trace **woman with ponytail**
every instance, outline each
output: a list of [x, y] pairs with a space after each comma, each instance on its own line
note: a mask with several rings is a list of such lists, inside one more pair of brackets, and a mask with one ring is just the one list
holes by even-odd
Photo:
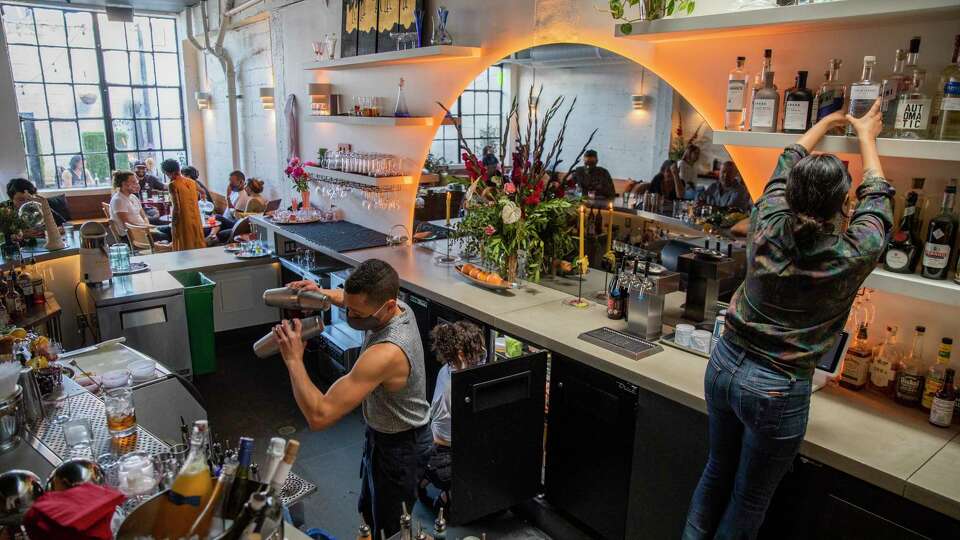
[[[751, 214], [747, 243], [747, 275], [727, 310], [725, 333], [712, 353], [705, 375], [705, 394], [709, 419], [709, 456], [688, 513], [683, 539], [728, 538], [755, 539], [774, 491], [797, 454], [805, 434], [809, 410], [812, 378], [817, 361], [832, 349], [846, 321], [855, 296], [882, 253], [893, 222], [893, 189], [884, 178], [875, 142], [882, 126], [878, 100], [864, 117], [857, 118], [837, 112], [821, 120], [782, 153], [775, 170]], [[855, 187], [843, 163], [832, 154], [809, 155], [829, 129], [850, 123], [857, 133], [864, 171], [862, 183]], [[846, 227], [844, 209], [853, 186], [858, 201]]]

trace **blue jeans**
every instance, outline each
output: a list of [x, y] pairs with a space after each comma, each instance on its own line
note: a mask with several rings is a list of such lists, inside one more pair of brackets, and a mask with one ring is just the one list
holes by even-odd
[[762, 359], [756, 359], [739, 347], [722, 338], [711, 355], [704, 381], [709, 422], [709, 457], [692, 499], [683, 536], [683, 540], [706, 539], [755, 539], [773, 494], [799, 451], [806, 430], [811, 392], [811, 380], [795, 378]]

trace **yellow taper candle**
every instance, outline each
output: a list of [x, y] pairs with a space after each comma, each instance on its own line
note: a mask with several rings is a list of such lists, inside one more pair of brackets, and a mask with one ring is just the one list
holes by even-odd
[[579, 209], [579, 258], [582, 259], [585, 255], [585, 248], [584, 244], [585, 238], [585, 209], [582, 204]]
[[452, 192], [447, 190], [446, 195], [446, 225], [450, 226], [451, 220], [451, 212]]
[[607, 241], [606, 252], [610, 252], [612, 247], [612, 238], [613, 216], [613, 204], [611, 201], [609, 204], [608, 220], [607, 237]]

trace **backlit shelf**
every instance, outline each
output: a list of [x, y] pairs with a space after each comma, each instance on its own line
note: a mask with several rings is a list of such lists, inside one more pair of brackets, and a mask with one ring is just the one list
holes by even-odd
[[347, 57], [330, 60], [308, 62], [303, 65], [305, 70], [333, 70], [366, 68], [402, 64], [429, 62], [470, 58], [479, 58], [482, 49], [475, 47], [438, 45], [410, 49]]
[[[949, 161], [960, 161], [960, 141], [919, 140], [879, 138], [877, 142], [878, 150], [881, 156]], [[741, 131], [714, 131], [713, 136], [713, 144], [766, 148], [782, 148], [799, 140], [800, 134], [768, 133]], [[814, 150], [823, 152], [859, 154], [859, 141], [855, 137], [837, 136], [826, 136]]]
[[404, 185], [408, 185], [413, 183], [413, 176], [376, 177], [322, 168], [318, 167], [308, 166], [304, 168], [308, 174], [315, 176], [321, 176], [354, 183], [377, 187]]
[[631, 33], [624, 35], [619, 24], [615, 25], [615, 35], [622, 38], [649, 41], [667, 41], [739, 36], [776, 35], [793, 32], [802, 32], [846, 28], [867, 27], [909, 21], [913, 23], [926, 20], [946, 19], [960, 15], [960, 4], [955, 0], [839, 0], [831, 2], [740, 11], [698, 16], [683, 16], [633, 23]]
[[927, 279], [916, 274], [902, 274], [890, 272], [880, 268], [876, 268], [862, 285], [865, 287], [918, 299], [956, 307], [960, 307], [960, 285], [951, 280], [935, 280]]
[[433, 126], [433, 117], [372, 117], [341, 115], [332, 116], [316, 115], [311, 115], [306, 117], [306, 122], [321, 123], [331, 123], [348, 125], [404, 127], [413, 126]]

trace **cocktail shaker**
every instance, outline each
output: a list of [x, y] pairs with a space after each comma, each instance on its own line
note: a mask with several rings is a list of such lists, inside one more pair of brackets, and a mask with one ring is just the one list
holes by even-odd
[[[256, 342], [253, 346], [253, 350], [256, 356], [260, 358], [268, 358], [278, 353], [279, 346], [272, 330]], [[302, 339], [308, 340], [323, 332], [324, 326], [321, 318], [317, 316], [302, 318]]]
[[22, 390], [22, 404], [25, 416], [28, 423], [32, 423], [43, 419], [44, 415], [39, 385], [34, 372], [32, 368], [27, 367], [20, 371], [18, 383]]
[[263, 299], [266, 305], [285, 309], [311, 311], [324, 311], [330, 309], [331, 303], [329, 297], [321, 293], [315, 291], [299, 290], [286, 287], [265, 290], [263, 294]]

